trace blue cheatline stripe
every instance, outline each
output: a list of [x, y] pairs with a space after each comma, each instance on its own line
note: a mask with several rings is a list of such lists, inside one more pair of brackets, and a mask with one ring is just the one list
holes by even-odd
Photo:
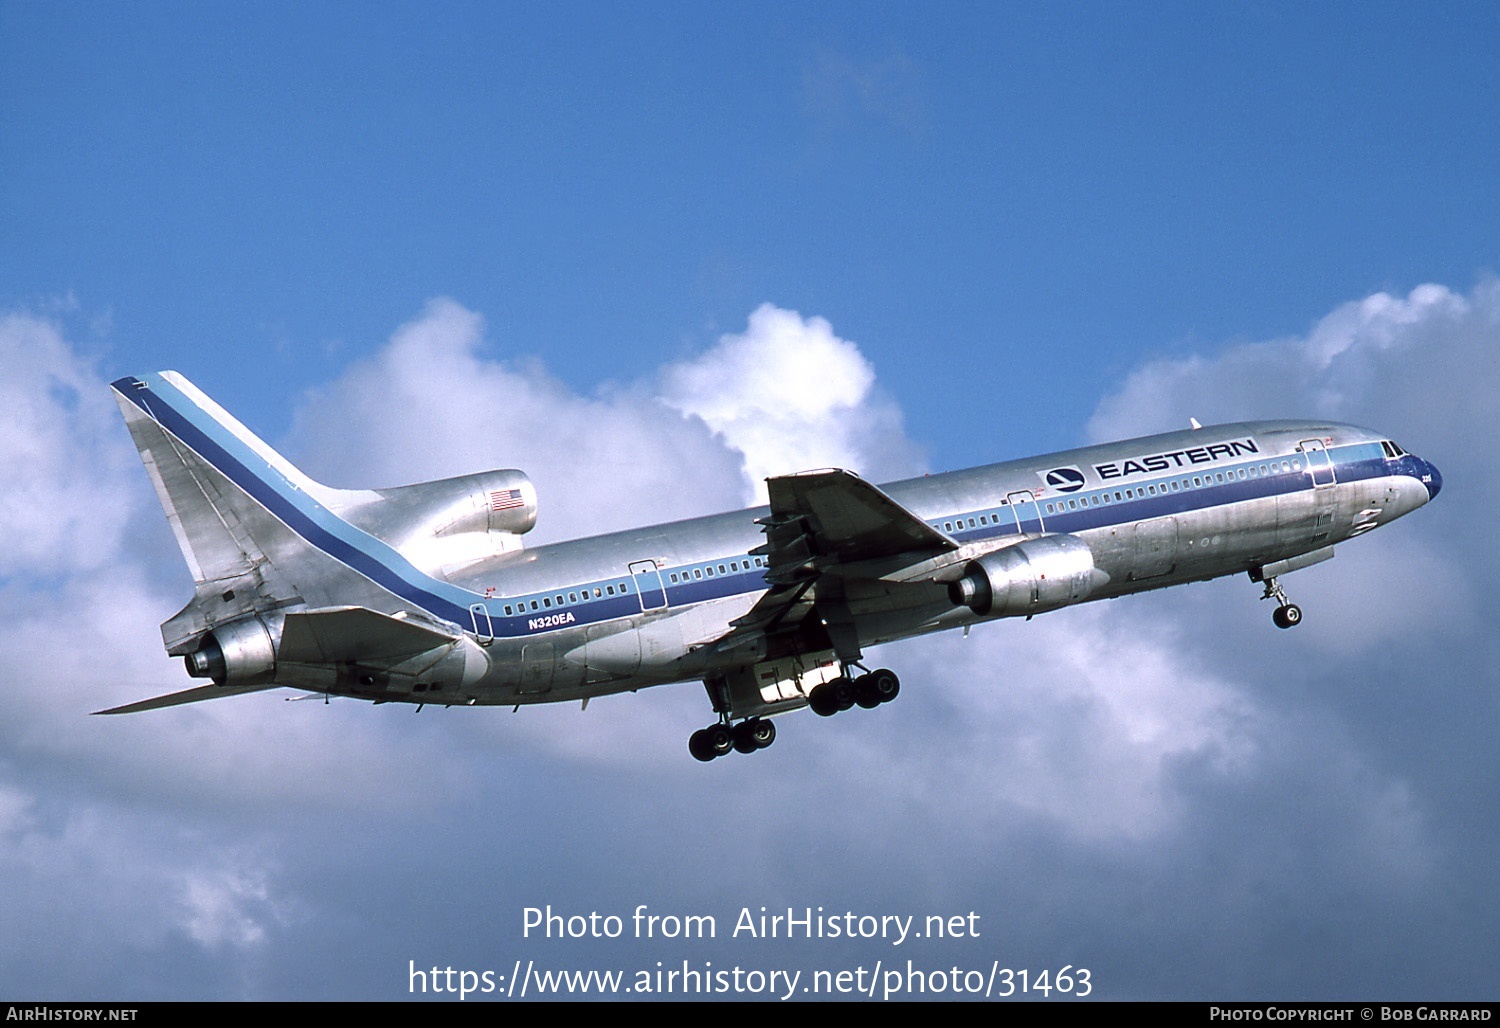
[[397, 550], [349, 524], [293, 485], [283, 474], [161, 376], [157, 375], [143, 388], [127, 377], [114, 383], [115, 389], [283, 522], [305, 541], [401, 598], [448, 620], [465, 623], [470, 603], [484, 599], [478, 595], [436, 580], [415, 568]]

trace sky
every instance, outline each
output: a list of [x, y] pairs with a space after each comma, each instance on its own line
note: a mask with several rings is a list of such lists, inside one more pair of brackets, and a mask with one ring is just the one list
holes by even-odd
[[[1500, 459], [1490, 442], [1500, 354], [1500, 12], [1483, 4], [962, 4], [0, 3], [0, 735], [0, 999], [495, 1000], [497, 993], [414, 992], [413, 971], [611, 970], [742, 969], [749, 999], [776, 996], [769, 972], [936, 969], [1086, 973], [1097, 999], [1496, 999], [1500, 669], [1495, 536], [1463, 512], [1499, 506]], [[1219, 580], [889, 645], [870, 655], [903, 678], [898, 702], [829, 719], [789, 714], [772, 749], [699, 765], [685, 747], [711, 710], [694, 682], [576, 705], [448, 711], [265, 694], [111, 719], [88, 712], [186, 686], [156, 627], [191, 597], [191, 582], [107, 387], [113, 378], [170, 368], [184, 374], [316, 479], [340, 487], [382, 487], [504, 466], [526, 469], [540, 492], [537, 543], [736, 508], [757, 501], [766, 475], [837, 465], [880, 481], [1220, 420], [1325, 417], [1374, 427], [1443, 470], [1439, 500], [1284, 581], [1305, 622], [1282, 633], [1245, 579]], [[734, 927], [760, 913], [960, 918], [961, 938], [758, 938]], [[528, 909], [623, 919], [618, 939], [526, 928]], [[715, 919], [714, 938], [637, 938], [632, 913]]]

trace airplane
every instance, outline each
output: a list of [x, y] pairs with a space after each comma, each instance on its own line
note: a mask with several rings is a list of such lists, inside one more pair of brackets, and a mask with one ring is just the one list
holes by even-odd
[[894, 671], [864, 665], [864, 650], [887, 641], [1243, 572], [1275, 601], [1274, 624], [1289, 629], [1303, 618], [1280, 584], [1281, 576], [1332, 558], [1335, 546], [1411, 512], [1439, 494], [1438, 468], [1374, 431], [1330, 422], [1260, 421], [1190, 429], [875, 486], [845, 468], [769, 477], [768, 506], [528, 548], [522, 538], [537, 523], [538, 494], [523, 471], [497, 470], [393, 488], [336, 490], [308, 478], [188, 381], [171, 371], [112, 382], [112, 388], [196, 584], [193, 600], [161, 625], [166, 651], [206, 684], [95, 713], [130, 713], [281, 687], [384, 703], [509, 706], [578, 700], [696, 679], [704, 683], [716, 720], [691, 734], [688, 751], [700, 761], [765, 748], [777, 737], [772, 717], [805, 707], [822, 716], [889, 703], [901, 689]]

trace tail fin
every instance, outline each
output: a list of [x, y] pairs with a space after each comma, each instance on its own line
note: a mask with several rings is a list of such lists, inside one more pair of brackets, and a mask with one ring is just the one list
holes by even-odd
[[335, 490], [312, 481], [181, 376], [165, 372], [112, 383], [119, 404], [196, 584], [195, 597], [161, 627], [168, 654], [185, 657], [189, 674], [216, 683], [100, 712], [125, 714], [281, 685], [385, 699], [370, 681], [415, 683], [415, 675], [395, 670], [403, 661], [431, 653], [424, 674], [441, 664], [455, 683], [465, 680], [473, 654], [463, 651], [461, 623], [479, 623], [471, 604], [484, 598], [418, 567], [401, 548], [431, 537], [473, 543], [462, 529], [483, 528], [482, 534], [529, 528], [535, 513], [534, 490], [520, 472], [499, 471], [390, 490]]
[[213, 624], [249, 611], [306, 600], [287, 573], [296, 569], [282, 566], [313, 549], [276, 514], [298, 492], [324, 508], [358, 499], [361, 493], [330, 489], [314, 482], [179, 374], [170, 371], [139, 378], [124, 378], [112, 383], [116, 398], [197, 587], [195, 599], [161, 627], [169, 654], [188, 653], [196, 639]]
[[142, 379], [124, 378], [112, 383], [120, 407], [190, 570], [197, 584], [230, 582], [251, 573], [266, 562], [265, 550], [239, 516], [244, 491], [209, 461], [221, 463], [226, 459], [242, 467], [248, 457], [257, 458], [291, 486], [327, 504], [338, 491], [316, 484], [179, 374], [169, 371]]

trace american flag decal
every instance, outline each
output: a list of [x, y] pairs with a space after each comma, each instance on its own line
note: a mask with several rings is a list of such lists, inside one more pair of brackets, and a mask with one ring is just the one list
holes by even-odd
[[522, 507], [524, 503], [520, 489], [506, 489], [489, 492], [490, 510], [495, 512]]

